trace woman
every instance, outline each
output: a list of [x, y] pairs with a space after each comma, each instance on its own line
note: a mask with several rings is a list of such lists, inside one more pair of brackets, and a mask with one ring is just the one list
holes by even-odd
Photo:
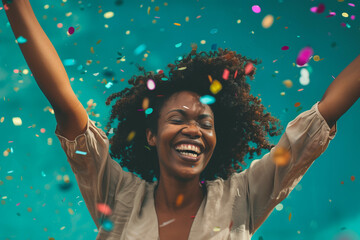
[[[336, 122], [360, 97], [360, 56], [355, 59], [331, 84], [320, 101], [309, 110], [302, 113], [287, 125], [285, 132], [275, 147], [265, 139], [267, 133], [272, 136], [281, 134], [273, 125], [279, 121], [265, 112], [261, 101], [249, 94], [251, 88], [245, 81], [246, 76], [253, 78], [256, 62], [228, 50], [207, 54], [197, 54], [195, 49], [175, 65], [168, 65], [171, 69], [168, 78], [162, 71], [157, 74], [143, 72], [144, 76], [135, 76], [128, 82], [134, 86], [108, 97], [107, 105], [116, 97], [121, 97], [113, 107], [108, 129], [115, 118], [120, 121], [109, 143], [107, 135], [94, 125], [73, 92], [62, 64], [55, 50], [38, 23], [28, 0], [19, 0], [6, 3], [5, 9], [15, 37], [23, 36], [28, 42], [19, 46], [39, 86], [53, 107], [58, 125], [55, 132], [67, 156], [75, 175], [81, 192], [92, 217], [99, 230], [98, 239], [249, 239], [269, 215], [277, 204], [287, 197], [317, 157], [323, 153], [336, 132]], [[245, 164], [243, 159], [248, 152], [251, 159], [255, 151], [260, 156], [262, 148], [271, 150], [260, 159], [253, 161], [248, 169], [242, 172], [238, 162]], [[112, 157], [121, 159], [122, 168]], [[249, 147], [249, 141], [254, 142], [258, 147]], [[122, 167], [128, 167], [130, 172], [123, 171]]]

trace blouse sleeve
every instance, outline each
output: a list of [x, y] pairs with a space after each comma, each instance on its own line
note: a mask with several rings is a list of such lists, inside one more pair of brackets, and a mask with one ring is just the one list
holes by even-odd
[[[285, 132], [281, 137], [277, 145], [268, 153], [264, 155], [261, 159], [255, 160], [250, 164], [249, 168], [245, 170], [243, 175], [250, 207], [249, 211], [250, 217], [249, 229], [253, 235], [256, 231], [267, 218], [279, 202], [285, 199], [300, 181], [306, 172], [317, 158], [325, 151], [328, 146], [330, 141], [334, 138], [337, 131], [337, 122], [331, 129], [328, 125], [318, 109], [318, 101], [312, 108], [298, 115], [295, 119], [288, 123]], [[273, 162], [275, 150], [280, 147], [286, 149], [290, 154], [290, 158], [289, 163], [285, 166], [278, 166]]]
[[98, 229], [100, 228], [104, 215], [97, 210], [97, 203], [105, 203], [113, 210], [115, 196], [120, 190], [124, 197], [127, 191], [133, 191], [134, 187], [141, 179], [132, 173], [124, 171], [119, 164], [110, 157], [109, 150], [109, 141], [106, 135], [101, 129], [97, 128], [92, 120], [88, 117], [88, 121], [85, 132], [77, 136], [73, 141], [69, 140], [60, 134], [57, 124], [55, 134], [58, 138], [70, 164], [72, 170], [75, 176], [81, 193], [88, 209]]

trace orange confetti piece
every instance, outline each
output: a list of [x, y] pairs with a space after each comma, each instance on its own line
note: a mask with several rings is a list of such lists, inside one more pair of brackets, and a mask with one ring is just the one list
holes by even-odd
[[354, 181], [355, 180], [355, 176], [351, 176], [351, 181]]
[[176, 206], [180, 206], [182, 204], [184, 197], [184, 195], [183, 194], [179, 194], [177, 197], [176, 202]]
[[290, 212], [289, 217], [289, 221], [291, 221], [292, 214]]
[[294, 103], [296, 104], [293, 106], [298, 107], [302, 104], [300, 102], [296, 102], [298, 103]]
[[90, 49], [91, 53], [95, 54], [94, 53], [94, 48], [92, 46]]
[[211, 75], [208, 75], [208, 77], [211, 84], [213, 80], [212, 79]]
[[180, 23], [174, 23], [174, 25], [178, 26], [182, 26], [181, 25]]
[[291, 156], [290, 152], [286, 149], [279, 146], [277, 146], [274, 151], [273, 159], [274, 163], [278, 166], [285, 166], [289, 163]]

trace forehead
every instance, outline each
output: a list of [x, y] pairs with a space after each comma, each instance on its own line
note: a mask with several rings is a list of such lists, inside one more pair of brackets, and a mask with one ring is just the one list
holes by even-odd
[[202, 113], [207, 113], [213, 115], [211, 108], [206, 104], [201, 103], [200, 100], [200, 96], [197, 94], [193, 92], [187, 91], [183, 91], [175, 93], [165, 102], [161, 112], [165, 113], [165, 114], [169, 111], [173, 109], [181, 109], [187, 112]]

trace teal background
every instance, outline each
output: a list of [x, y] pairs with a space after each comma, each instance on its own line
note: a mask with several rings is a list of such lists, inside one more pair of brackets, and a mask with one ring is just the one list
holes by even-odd
[[[52, 1], [38, 0], [31, 2], [35, 15], [63, 61], [67, 59], [75, 59], [76, 65], [65, 67], [74, 91], [85, 108], [91, 98], [95, 104], [88, 112], [91, 119], [97, 122], [97, 126], [103, 129], [109, 119], [111, 107], [105, 105], [106, 98], [112, 93], [122, 90], [131, 76], [139, 73], [134, 63], [142, 65], [147, 71], [168, 70], [166, 66], [181, 56], [190, 52], [192, 43], [196, 43], [199, 51], [210, 51], [212, 44], [233, 50], [253, 59], [262, 59], [254, 81], [247, 80], [252, 85], [251, 94], [262, 97], [262, 102], [274, 116], [280, 119], [284, 127], [300, 113], [311, 108], [323, 95], [333, 80], [360, 52], [359, 1], [309, 1], [272, 0], [264, 1], [196, 0], [168, 1], [168, 6], [164, 6], [164, 1], [93, 1]], [[0, 125], [0, 239], [96, 239], [97, 231], [81, 195], [70, 166], [55, 134], [56, 121], [54, 115], [45, 108], [51, 106], [30, 74], [13, 73], [15, 69], [23, 70], [29, 69], [15, 39], [3, 8], [0, 11], [0, 119], [4, 117]], [[360, 102], [358, 101], [338, 121], [338, 132], [327, 149], [315, 162], [298, 185], [282, 203], [283, 209], [274, 211], [251, 239], [276, 240], [321, 240], [325, 239], [348, 240], [360, 239], [360, 194], [359, 133]], [[306, 46], [311, 46], [322, 61], [309, 60], [310, 84], [303, 87], [299, 82], [300, 68], [293, 65], [300, 50]], [[261, 26], [262, 18], [271, 13], [275, 19], [273, 25], [267, 30]], [[310, 8], [324, 2], [326, 9], [320, 14], [311, 12]], [[71, 179], [67, 189], [63, 191], [60, 187], [64, 174]], [[104, 74], [106, 69], [114, 75], [113, 87], [106, 88], [104, 78], [108, 83], [113, 79]], [[147, 50], [136, 56], [133, 51], [143, 43]], [[22, 126], [15, 126], [12, 122], [12, 117], [21, 117]], [[113, 11], [116, 15], [110, 19], [104, 19], [104, 12]], [[287, 79], [293, 80], [293, 88], [287, 88], [282, 82]], [[262, 8], [261, 13], [256, 14], [250, 8], [257, 4]], [[67, 29], [72, 26], [77, 29], [73, 35], [67, 37]], [[355, 20], [341, 16], [343, 12], [356, 16]], [[117, 63], [118, 51], [127, 61]], [[326, 18], [329, 11], [336, 12], [336, 17]], [[271, 142], [276, 144], [280, 136], [271, 138]], [[289, 50], [280, 50], [284, 45], [289, 46]], [[295, 102], [301, 102], [300, 107], [294, 107]], [[12, 150], [7, 156], [3, 153], [8, 149]], [[347, 23], [349, 27], [343, 27], [340, 23]], [[91, 65], [86, 65], [87, 60], [92, 60]], [[67, 12], [72, 12], [72, 16], [66, 17]], [[181, 48], [174, 46], [182, 42]], [[149, 56], [143, 61], [145, 52]], [[159, 5], [159, 12], [153, 9]], [[62, 29], [56, 26], [62, 22]], [[45, 129], [45, 133], [40, 132], [41, 127]], [[347, 3], [355, 3], [354, 8]], [[174, 26], [175, 21], [182, 26]], [[89, 50], [94, 46], [94, 54]], [[43, 9], [49, 3], [49, 9]], [[150, 6], [150, 14], [146, 13]], [[187, 15], [190, 21], [185, 21]]]

